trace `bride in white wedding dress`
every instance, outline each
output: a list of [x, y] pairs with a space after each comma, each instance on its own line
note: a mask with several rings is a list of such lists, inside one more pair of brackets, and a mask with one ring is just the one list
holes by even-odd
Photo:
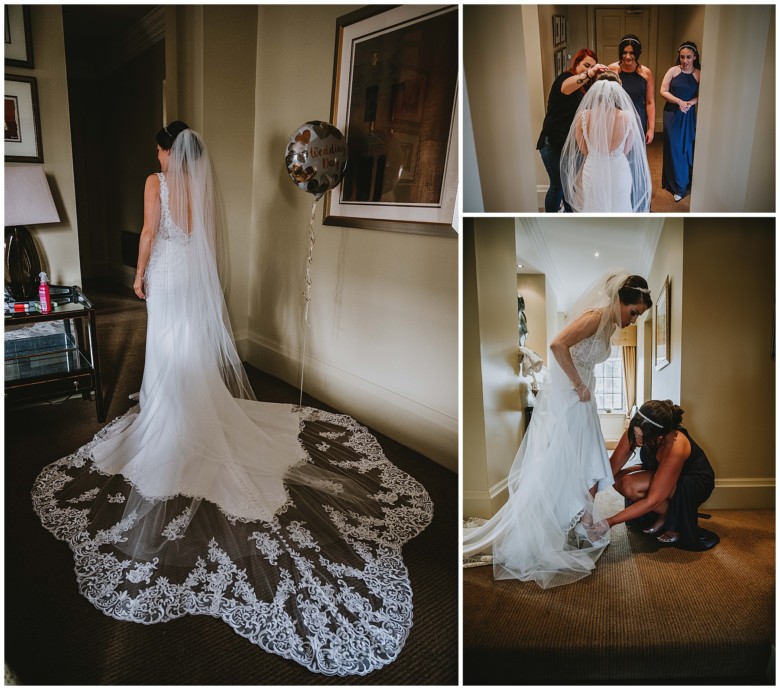
[[400, 547], [427, 526], [432, 517], [432, 505], [425, 488], [386, 459], [375, 438], [352, 418], [306, 407], [256, 402], [235, 347], [217, 271], [219, 217], [209, 156], [199, 135], [177, 120], [156, 136], [162, 172], [147, 178], [135, 292], [147, 300], [148, 323], [145, 366], [139, 407], [108, 424], [88, 445], [43, 469], [32, 490], [34, 507], [44, 526], [73, 549], [78, 590], [97, 608], [116, 619], [151, 624], [195, 613], [221, 618], [238, 633], [259, 646], [326, 675], [363, 675], [396, 659], [412, 626], [412, 591]]
[[581, 102], [576, 113], [561, 155], [561, 174], [565, 197], [576, 212], [611, 213], [649, 212], [652, 186], [647, 158], [644, 133], [639, 116], [630, 98], [620, 83], [620, 76], [606, 69], [600, 75]]
[[608, 359], [615, 332], [632, 323], [653, 304], [644, 278], [618, 271], [606, 274], [593, 285], [569, 312], [567, 324], [550, 345], [553, 356], [549, 381], [543, 385], [528, 429], [522, 441], [508, 477], [509, 499], [496, 515], [482, 526], [464, 530], [463, 556], [491, 552], [495, 578], [534, 581], [544, 589], [573, 582], [590, 574], [598, 558], [609, 543], [609, 530], [594, 503], [595, 493], [612, 485], [613, 477], [599, 422], [596, 401], [592, 395], [595, 365]]

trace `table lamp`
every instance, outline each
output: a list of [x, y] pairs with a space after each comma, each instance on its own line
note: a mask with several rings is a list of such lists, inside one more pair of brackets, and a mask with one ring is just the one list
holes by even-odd
[[25, 225], [36, 225], [60, 221], [42, 165], [11, 165], [5, 164], [5, 289], [16, 301], [36, 299], [41, 268], [40, 259], [32, 237]]

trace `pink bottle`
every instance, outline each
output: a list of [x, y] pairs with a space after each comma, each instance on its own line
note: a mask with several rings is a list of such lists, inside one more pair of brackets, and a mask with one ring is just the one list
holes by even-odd
[[40, 309], [41, 313], [46, 314], [50, 312], [51, 308], [51, 301], [50, 292], [47, 275], [45, 272], [41, 272], [40, 275], [39, 295]]

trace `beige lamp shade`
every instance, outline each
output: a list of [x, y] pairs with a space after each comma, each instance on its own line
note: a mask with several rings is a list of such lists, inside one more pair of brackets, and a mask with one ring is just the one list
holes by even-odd
[[56, 222], [60, 220], [42, 165], [13, 165], [5, 164], [5, 227], [24, 225], [33, 225]]

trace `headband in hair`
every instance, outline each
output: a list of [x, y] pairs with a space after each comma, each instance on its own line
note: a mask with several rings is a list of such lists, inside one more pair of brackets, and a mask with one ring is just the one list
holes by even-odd
[[623, 37], [625, 38], [621, 39], [620, 43], [631, 42], [629, 43], [634, 43], [639, 46], [641, 47], [641, 42], [638, 40], [633, 38]]
[[698, 55], [698, 51], [696, 47], [690, 44], [686, 43], [687, 44], [683, 44], [678, 48], [678, 52], [684, 48], [688, 48], [692, 50], [694, 53]]
[[638, 287], [632, 286], [627, 285], [628, 280], [630, 280], [630, 275], [624, 283], [621, 289], [630, 289], [638, 291], [649, 295], [651, 291], [649, 288]]
[[648, 422], [659, 428], [663, 428], [663, 425], [656, 422], [645, 415], [638, 408], [637, 412], [640, 416]]

